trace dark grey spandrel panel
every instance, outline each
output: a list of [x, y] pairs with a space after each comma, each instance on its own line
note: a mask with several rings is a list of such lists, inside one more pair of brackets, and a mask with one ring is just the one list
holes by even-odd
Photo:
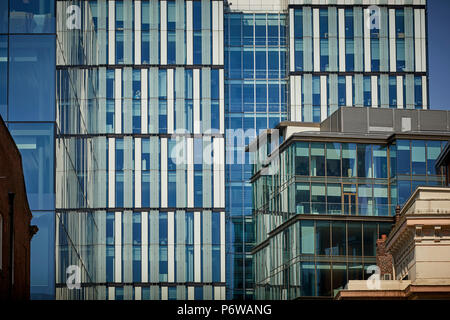
[[378, 109], [368, 108], [369, 112], [369, 127], [388, 127], [392, 128], [394, 126], [393, 115], [393, 110], [391, 109]]
[[447, 118], [448, 114], [447, 111], [431, 110], [424, 111], [420, 111], [420, 131], [447, 131], [447, 122], [448, 122]]
[[335, 114], [335, 116], [334, 120], [332, 124], [332, 131], [336, 132], [340, 132], [342, 128], [341, 127], [342, 112], [343, 108], [341, 108], [340, 111]]
[[333, 114], [322, 122], [320, 126], [320, 131], [326, 132], [330, 132], [332, 127], [332, 121], [334, 117], [334, 114]]
[[343, 127], [341, 128], [341, 132], [356, 133], [366, 133], [368, 128], [367, 123], [367, 108], [342, 108], [343, 112], [341, 116], [342, 116], [342, 121]]

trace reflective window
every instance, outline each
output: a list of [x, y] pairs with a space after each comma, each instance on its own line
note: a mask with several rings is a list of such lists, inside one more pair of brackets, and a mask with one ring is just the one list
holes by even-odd
[[421, 140], [415, 140], [411, 141], [411, 150], [412, 170], [412, 174], [415, 175], [422, 175], [426, 174], [426, 162], [425, 145], [425, 141]]
[[377, 230], [377, 225], [374, 223], [366, 222], [363, 227], [364, 239], [364, 256], [376, 256], [376, 240], [378, 239]]
[[327, 143], [326, 146], [326, 158], [327, 176], [334, 176], [336, 177], [341, 176], [341, 155], [340, 144], [338, 143]]
[[296, 143], [295, 152], [295, 174], [298, 175], [302, 175], [306, 176], [309, 175], [309, 144], [305, 142], [298, 142], [300, 143]]
[[246, 45], [253, 45], [254, 29], [254, 22], [253, 15], [251, 14], [245, 14], [243, 17], [243, 44]]
[[373, 145], [373, 151], [374, 173], [374, 178], [386, 178], [388, 177], [387, 156], [387, 150], [385, 146]]
[[10, 36], [10, 56], [11, 56], [9, 72], [9, 121], [53, 121], [55, 116], [55, 36]]
[[8, 127], [21, 154], [22, 158], [22, 163], [29, 205], [31, 210], [54, 210], [54, 125], [49, 123], [10, 123]]
[[346, 39], [345, 42], [345, 46], [346, 52], [345, 56], [346, 60], [346, 70], [349, 71], [354, 71], [355, 67], [354, 66], [355, 62], [354, 53], [354, 40], [352, 39]]
[[427, 144], [427, 174], [432, 175], [440, 174], [436, 171], [435, 165], [437, 159], [441, 151], [441, 142], [439, 141], [428, 141]]
[[303, 183], [297, 183], [296, 186], [296, 213], [299, 214], [306, 214], [310, 212], [310, 188], [309, 184]]
[[330, 264], [328, 263], [317, 263], [317, 283], [316, 294], [319, 296], [331, 296], [331, 275]]
[[361, 177], [372, 178], [372, 149], [371, 145], [368, 145], [358, 144], [357, 147], [358, 170], [358, 177]]
[[311, 213], [316, 214], [324, 214], [326, 213], [326, 209], [325, 205], [326, 201], [325, 192], [325, 185], [323, 184], [317, 184], [313, 183], [311, 186]]
[[422, 77], [416, 77], [418, 76], [414, 77], [414, 90], [415, 108], [418, 109], [422, 109], [423, 107], [423, 98], [422, 81]]
[[397, 80], [395, 76], [389, 76], [389, 104], [390, 108], [397, 108]]
[[325, 145], [322, 143], [311, 143], [311, 176], [325, 176]]
[[341, 106], [345, 106], [346, 104], [346, 81], [345, 76], [338, 76], [338, 105]]
[[314, 254], [314, 247], [315, 249], [314, 240], [314, 221], [308, 220], [302, 220], [301, 223], [301, 253], [304, 254]]
[[[388, 193], [388, 189], [387, 185], [374, 185], [373, 193], [374, 195], [374, 203], [375, 205], [374, 210], [375, 210], [374, 214], [378, 216], [388, 216], [390, 211], [388, 206], [389, 204]], [[394, 201], [391, 202], [395, 203]]]
[[327, 210], [328, 214], [341, 214], [342, 212], [342, 196], [341, 185], [339, 184], [327, 184]]
[[255, 18], [255, 45], [265, 45], [266, 43], [266, 15], [262, 15], [258, 14]]
[[[31, 1], [23, 0], [10, 0], [10, 11], [9, 15], [10, 29], [10, 33], [55, 33], [55, 0], [35, 0]], [[3, 3], [8, 0], [2, 0]]]
[[346, 223], [344, 222], [336, 222], [336, 221], [332, 223], [332, 255], [336, 256], [337, 255], [346, 255]]
[[356, 175], [356, 162], [357, 164], [356, 157], [356, 144], [342, 144], [342, 176], [345, 177], [355, 177]]
[[0, 33], [8, 33], [8, 1], [0, 1]]
[[301, 263], [301, 295], [304, 296], [315, 296], [315, 267], [314, 263]]
[[330, 230], [330, 222], [328, 221], [317, 221], [316, 224], [316, 255], [331, 255]]
[[347, 266], [346, 264], [338, 263], [333, 263], [332, 268], [333, 275], [332, 277], [333, 281], [333, 285], [332, 286], [333, 290], [339, 289], [343, 289], [347, 283]]
[[34, 266], [30, 269], [30, 294], [32, 299], [40, 299], [45, 300], [50, 299], [54, 299], [55, 285], [55, 246], [55, 212], [34, 212], [31, 224], [37, 226], [40, 230], [32, 237], [31, 244], [30, 265]]
[[364, 76], [363, 79], [363, 92], [364, 102], [364, 106], [372, 106], [372, 101], [371, 82], [371, 77], [369, 76]]
[[373, 215], [373, 194], [372, 185], [359, 185], [358, 188], [358, 199], [359, 215], [369, 215], [369, 216]]
[[351, 256], [361, 256], [362, 254], [362, 229], [361, 231], [362, 226], [361, 223], [348, 223], [348, 254]]
[[7, 107], [8, 85], [8, 36], [0, 36], [0, 114], [5, 122], [7, 119]]

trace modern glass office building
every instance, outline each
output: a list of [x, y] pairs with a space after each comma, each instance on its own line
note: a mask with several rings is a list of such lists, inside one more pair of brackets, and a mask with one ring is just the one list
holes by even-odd
[[361, 108], [342, 108], [319, 125], [308, 127], [301, 123], [282, 122], [277, 128], [282, 131], [283, 142], [278, 147], [267, 138], [273, 131], [264, 134], [250, 146], [256, 159], [253, 178], [254, 210], [256, 246], [253, 250], [255, 270], [255, 299], [289, 299], [309, 297], [333, 297], [336, 289], [342, 289], [349, 280], [366, 279], [373, 273], [367, 269], [376, 264], [376, 240], [391, 231], [396, 206], [402, 206], [418, 186], [443, 186], [444, 175], [435, 168], [436, 160], [450, 138], [449, 115], [448, 111], [438, 111]]
[[[426, 0], [397, 0], [394, 6], [387, 1], [337, 0], [232, 0], [91, 0], [87, 1], [57, 0], [11, 0], [0, 3], [0, 111], [22, 153], [29, 201], [40, 232], [33, 238], [31, 257], [32, 298], [86, 299], [253, 299], [255, 263], [251, 255], [255, 240], [251, 185], [252, 167], [243, 148], [264, 129], [272, 128], [284, 120], [320, 123], [342, 106], [411, 109], [428, 109], [426, 30]], [[81, 290], [68, 290], [66, 267], [79, 266], [83, 285]], [[397, 185], [413, 188], [416, 181], [404, 174]], [[377, 4], [379, 12], [367, 7]], [[399, 199], [408, 195], [398, 192]]]
[[225, 116], [226, 138], [226, 209], [227, 247], [227, 299], [253, 299], [253, 260], [250, 253], [254, 243], [253, 230], [251, 186], [249, 182], [252, 167], [245, 154], [245, 145], [255, 138], [260, 131], [274, 126], [287, 118], [287, 88], [286, 59], [287, 55], [286, 32], [286, 15], [282, 13], [244, 13], [231, 11], [225, 14]]
[[31, 245], [31, 298], [53, 299], [55, 288], [55, 260], [54, 256], [55, 240], [55, 137], [59, 130], [56, 124], [55, 85], [56, 81], [55, 72], [56, 39], [55, 8], [53, 1], [40, 0], [31, 2], [10, 0], [0, 3], [0, 114], [5, 121], [22, 155], [23, 167], [29, 204], [33, 214], [32, 224], [39, 226], [39, 231], [33, 239]]

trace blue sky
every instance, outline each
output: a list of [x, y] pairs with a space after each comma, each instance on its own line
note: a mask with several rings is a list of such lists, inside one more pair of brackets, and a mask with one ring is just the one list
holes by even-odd
[[430, 109], [443, 109], [450, 110], [450, 0], [428, 0], [428, 39], [429, 81]]

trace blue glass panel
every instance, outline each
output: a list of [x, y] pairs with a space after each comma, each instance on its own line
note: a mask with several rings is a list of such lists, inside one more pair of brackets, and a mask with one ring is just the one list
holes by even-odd
[[106, 217], [106, 244], [109, 245], [114, 245], [115, 241], [114, 239], [115, 235], [114, 229], [115, 225], [115, 216], [114, 212], [107, 212]]
[[211, 99], [216, 100], [220, 99], [219, 98], [219, 70], [217, 69], [212, 69], [211, 72]]
[[122, 171], [116, 171], [116, 175], [115, 180], [116, 184], [115, 185], [115, 206], [118, 207], [123, 207], [124, 202], [124, 172]]
[[364, 102], [364, 106], [372, 106], [371, 87], [371, 77], [369, 76], [364, 76], [363, 79], [363, 86]]
[[387, 150], [385, 146], [374, 145], [373, 147], [373, 151], [374, 173], [374, 177], [377, 178], [386, 178], [388, 177], [387, 156]]
[[141, 213], [139, 212], [133, 212], [133, 245], [141, 244]]
[[176, 32], [174, 31], [168, 31], [167, 34], [167, 63], [170, 64], [175, 64], [176, 62]]
[[301, 284], [302, 282], [301, 291], [301, 296], [315, 296], [315, 267], [314, 263], [301, 263]]
[[345, 37], [346, 39], [355, 37], [354, 36], [354, 20], [353, 9], [351, 8], [346, 8], [345, 11]]
[[327, 38], [328, 36], [328, 9], [319, 9], [319, 22], [320, 38]]
[[371, 178], [372, 176], [372, 147], [373, 146], [369, 145], [358, 144], [357, 147], [357, 151], [358, 177], [360, 177]]
[[389, 79], [389, 107], [392, 108], [397, 108], [397, 81], [395, 76], [390, 76]]
[[7, 87], [8, 81], [8, 40], [8, 36], [0, 36], [0, 114], [5, 122], [7, 119], [7, 103], [8, 85]]
[[8, 33], [8, 1], [0, 1], [0, 33]]
[[[274, 50], [270, 48], [268, 52], [268, 77], [271, 78], [279, 78], [279, 68], [280, 70], [279, 63], [279, 52]], [[284, 65], [282, 65], [283, 69]]]
[[345, 40], [346, 52], [346, 70], [349, 71], [354, 71], [354, 40], [352, 39], [347, 39]]
[[[194, 31], [193, 38], [193, 63], [196, 64], [201, 64], [202, 62], [202, 35], [201, 31]], [[196, 1], [194, 1], [194, 3], [199, 3]]]
[[421, 140], [412, 140], [411, 142], [411, 146], [412, 174], [415, 175], [425, 175], [426, 173], [426, 162], [425, 145], [425, 141]]
[[323, 71], [328, 71], [329, 69], [329, 48], [328, 39], [320, 39], [320, 70]]
[[267, 17], [267, 37], [268, 45], [278, 45], [279, 43], [278, 29], [279, 27], [278, 15], [273, 14], [269, 14]]
[[[9, 20], [10, 24], [10, 33], [55, 33], [55, 0], [42, 0], [26, 1], [10, 0], [10, 16]], [[8, 0], [2, 0], [3, 3]]]
[[221, 258], [220, 245], [213, 245], [212, 248], [212, 281], [215, 282], [220, 282], [221, 280]]
[[407, 201], [411, 194], [411, 182], [409, 181], [399, 181], [398, 184], [398, 203], [401, 207]]
[[115, 300], [122, 301], [120, 300], [124, 300], [124, 288], [122, 287], [116, 287], [115, 290]]
[[351, 256], [361, 256], [362, 254], [362, 224], [358, 222], [359, 223], [348, 223], [348, 255]]
[[193, 30], [197, 30], [195, 31], [201, 30], [201, 23], [202, 19], [201, 14], [201, 6], [202, 2], [200, 1], [193, 1]]
[[22, 156], [22, 162], [25, 181], [28, 200], [31, 210], [54, 210], [54, 125], [47, 123], [9, 123], [9, 129]]
[[171, 207], [176, 207], [176, 200], [177, 196], [176, 189], [176, 172], [168, 172], [168, 206]]
[[338, 76], [338, 105], [341, 106], [345, 106], [346, 104], [346, 81], [345, 76]]
[[328, 263], [317, 263], [317, 273], [316, 271], [317, 283], [316, 285], [317, 289], [316, 294], [319, 296], [331, 296], [332, 292], [331, 291], [331, 275], [330, 264]]
[[266, 51], [255, 51], [255, 72], [256, 78], [266, 78], [266, 73], [267, 69], [266, 62]]
[[422, 78], [416, 76], [414, 79], [414, 88], [415, 108], [418, 109], [422, 109], [423, 107], [423, 97], [422, 82]]
[[133, 263], [132, 268], [133, 268], [132, 272], [133, 278], [133, 282], [141, 282], [141, 247], [139, 246], [133, 246]]
[[106, 250], [106, 281], [109, 282], [113, 282], [114, 280], [114, 269], [115, 253], [115, 249], [114, 245], [107, 245]]
[[168, 231], [167, 216], [167, 212], [160, 212], [159, 217], [159, 243], [162, 244], [167, 244], [168, 238]]
[[243, 44], [246, 45], [253, 45], [254, 27], [254, 22], [253, 15], [251, 15], [246, 14], [243, 18]]
[[31, 299], [54, 299], [55, 291], [55, 257], [54, 253], [55, 247], [55, 212], [34, 212], [31, 224], [36, 226], [40, 229], [33, 237], [31, 241], [30, 267], [30, 293]]
[[197, 300], [203, 300], [203, 287], [201, 286], [197, 286], [195, 287], [194, 288], [194, 299]]
[[434, 175], [438, 174], [435, 167], [436, 161], [438, 157], [441, 152], [441, 142], [439, 141], [427, 141], [427, 174], [430, 175]]
[[257, 14], [255, 18], [255, 45], [265, 45], [266, 43], [266, 15], [264, 14]]
[[[229, 74], [229, 78], [234, 78], [241, 79], [242, 77], [242, 52], [240, 49], [236, 48], [231, 48], [229, 52], [229, 68], [228, 72]], [[247, 72], [253, 70], [253, 59], [249, 60], [250, 58], [246, 52], [244, 52], [244, 67]], [[253, 54], [250, 50], [251, 56], [253, 56]]]
[[302, 38], [303, 36], [303, 13], [302, 9], [295, 8], [294, 11], [294, 35], [295, 38]]
[[202, 171], [196, 170], [194, 173], [194, 206], [197, 207], [202, 207], [203, 201], [203, 189], [202, 191], [203, 183], [203, 178]]
[[55, 117], [55, 36], [10, 36], [10, 56], [11, 56], [9, 72], [9, 121], [54, 121]]
[[233, 15], [228, 15], [228, 19], [227, 20], [229, 23], [229, 41], [230, 45], [241, 45], [241, 23], [242, 15], [240, 14], [231, 14]]
[[397, 174], [410, 174], [411, 170], [411, 156], [410, 141], [406, 140], [398, 140], [397, 143]]
[[399, 40], [398, 38], [396, 43], [397, 53], [397, 57], [396, 55], [397, 61], [397, 71], [405, 71], [406, 64], [405, 59], [405, 39], [401, 38]]
[[116, 40], [115, 38], [116, 52], [115, 54], [116, 58], [116, 64], [119, 64], [124, 63], [124, 32], [121, 30], [116, 30], [115, 34]]

